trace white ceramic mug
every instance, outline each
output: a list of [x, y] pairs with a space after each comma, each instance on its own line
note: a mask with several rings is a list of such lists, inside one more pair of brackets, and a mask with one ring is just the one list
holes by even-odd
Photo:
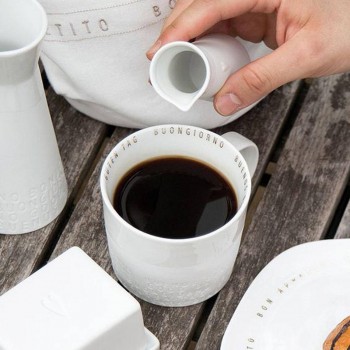
[[212, 100], [213, 96], [217, 93], [231, 74], [250, 62], [250, 57], [247, 51], [240, 41], [228, 35], [220, 34], [210, 34], [199, 39], [192, 43], [181, 41], [172, 42], [163, 46], [155, 55], [150, 64], [150, 80], [155, 91], [163, 98], [176, 106], [183, 111], [188, 111], [198, 99]]
[[[185, 306], [201, 302], [216, 294], [225, 284], [230, 277], [239, 247], [251, 190], [251, 177], [255, 170], [258, 160], [258, 150], [255, 144], [237, 133], [229, 132], [222, 136], [197, 127], [181, 125], [164, 125], [143, 129], [127, 137], [115, 146], [106, 159], [102, 168], [100, 183], [103, 201], [105, 225], [110, 253], [114, 270], [121, 283], [133, 294], [151, 303], [166, 306]], [[125, 221], [113, 208], [113, 196], [117, 185], [126, 173], [136, 165], [149, 159], [170, 156], [188, 157], [209, 165], [224, 177], [235, 190], [238, 204], [237, 212], [232, 219], [223, 226], [214, 231], [199, 237], [182, 239], [170, 239], [153, 236], [137, 229]]]

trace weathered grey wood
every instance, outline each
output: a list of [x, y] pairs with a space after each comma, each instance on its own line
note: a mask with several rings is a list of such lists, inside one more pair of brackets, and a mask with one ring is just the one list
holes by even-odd
[[54, 250], [50, 260], [59, 255], [72, 246], [79, 246], [97, 262], [109, 273], [113, 276], [113, 271], [110, 264], [110, 260], [107, 249], [107, 243], [105, 235], [102, 213], [102, 205], [101, 196], [99, 188], [99, 176], [103, 161], [109, 152], [117, 142], [132, 132], [131, 130], [117, 128], [109, 141], [105, 147], [103, 153], [94, 170], [85, 188], [84, 192], [62, 234]]
[[350, 238], [350, 200], [349, 202], [344, 213], [341, 221], [338, 228], [336, 233], [335, 238]]
[[341, 75], [314, 81], [283, 150], [276, 169], [268, 185], [264, 196], [258, 207], [241, 247], [230, 281], [219, 295], [197, 345], [197, 349], [219, 349], [224, 332], [232, 315], [248, 286], [260, 270], [275, 256], [290, 247], [308, 241], [321, 239], [325, 234], [347, 182], [350, 170], [350, 75]]
[[[72, 201], [72, 197], [81, 183], [83, 177], [95, 156], [98, 149], [106, 132], [106, 126], [103, 124], [83, 116], [67, 104], [63, 98], [58, 96], [49, 88], [47, 96], [62, 158], [65, 170], [69, 188], [69, 197], [68, 206]], [[18, 236], [0, 235], [0, 289], [1, 293], [5, 292], [29, 275], [35, 268], [56, 233], [56, 229], [64, 218], [65, 210], [56, 220], [44, 228], [33, 233]]]
[[[72, 246], [76, 245], [81, 247], [86, 252], [101, 266], [113, 276], [107, 249], [102, 216], [102, 205], [99, 190], [98, 179], [102, 163], [102, 159], [94, 171], [85, 191], [59, 241], [52, 257], [56, 256]], [[235, 122], [228, 126], [218, 129], [217, 132], [221, 133], [231, 130], [239, 131], [256, 141], [261, 151], [261, 157], [257, 173], [261, 174], [255, 177], [254, 184], [262, 173], [281, 129], [287, 117], [288, 109], [292, 102], [300, 83], [294, 83], [277, 90], [257, 107], [239, 121]], [[141, 305], [143, 312], [146, 327], [156, 334], [160, 340], [163, 349], [186, 349], [203, 309], [204, 304], [197, 305], [185, 308], [167, 308], [155, 306], [141, 301]], [[104, 152], [104, 157], [116, 142], [127, 135], [129, 131], [117, 128]]]
[[301, 81], [297, 81], [276, 90], [265, 99], [258, 104], [252, 111], [230, 124], [213, 130], [221, 134], [230, 131], [235, 131], [245, 136], [257, 144], [260, 153], [258, 166], [253, 179], [253, 184], [252, 193], [255, 193], [257, 187], [270, 159], [271, 154], [275, 147], [282, 129], [286, 122], [289, 111], [297, 95], [297, 92], [301, 85]]

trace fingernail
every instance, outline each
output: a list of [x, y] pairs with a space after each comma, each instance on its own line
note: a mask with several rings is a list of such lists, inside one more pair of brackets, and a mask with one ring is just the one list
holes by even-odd
[[151, 48], [147, 51], [147, 55], [149, 56], [153, 56], [159, 49], [161, 46], [161, 41], [159, 40], [157, 40]]
[[239, 98], [235, 95], [231, 93], [229, 93], [222, 96], [218, 97], [215, 103], [215, 106], [218, 112], [223, 115], [228, 115], [232, 114], [241, 108], [242, 103]]

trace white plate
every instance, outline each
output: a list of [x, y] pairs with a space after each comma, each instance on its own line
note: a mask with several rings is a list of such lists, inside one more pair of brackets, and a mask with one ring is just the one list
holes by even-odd
[[272, 260], [259, 274], [248, 289], [237, 308], [229, 324], [222, 341], [221, 350], [322, 350], [323, 342], [334, 327], [345, 318], [350, 315], [350, 239], [320, 241], [303, 244], [289, 249]]

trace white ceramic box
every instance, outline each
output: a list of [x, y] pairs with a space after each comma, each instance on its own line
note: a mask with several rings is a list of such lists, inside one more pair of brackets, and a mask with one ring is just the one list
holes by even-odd
[[0, 350], [152, 350], [159, 350], [159, 343], [156, 337], [145, 328], [139, 303], [99, 266], [79, 248], [73, 247], [9, 291], [0, 297]]

